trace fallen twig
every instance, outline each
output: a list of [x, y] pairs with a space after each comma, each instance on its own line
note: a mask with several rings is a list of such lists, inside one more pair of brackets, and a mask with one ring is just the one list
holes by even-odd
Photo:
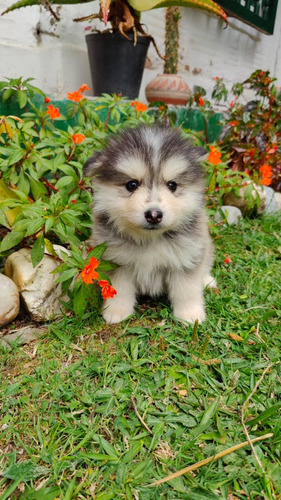
[[[148, 486], [155, 486], [171, 480], [197, 469], [211, 462], [219, 459], [231, 453], [248, 445], [249, 444], [248, 440], [241, 443], [233, 446], [217, 454], [207, 458], [194, 464], [189, 466], [161, 479], [156, 481]], [[253, 443], [266, 439], [267, 439], [273, 436], [273, 433], [268, 433], [258, 437], [251, 440], [252, 444]]]
[[142, 418], [139, 413], [133, 396], [132, 397], [132, 394], [130, 398], [134, 408], [134, 410], [138, 418], [147, 431], [152, 435], [153, 435], [153, 433], [151, 429], [150, 429]]

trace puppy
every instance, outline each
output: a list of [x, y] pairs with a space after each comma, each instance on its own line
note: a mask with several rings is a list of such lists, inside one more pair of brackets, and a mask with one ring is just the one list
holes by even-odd
[[212, 245], [209, 234], [204, 204], [204, 172], [200, 162], [204, 159], [206, 152], [204, 148], [192, 146], [188, 140], [184, 139], [178, 130], [156, 126], [141, 125], [133, 129], [126, 129], [122, 134], [112, 137], [104, 150], [97, 153], [85, 163], [84, 170], [85, 177], [93, 177], [94, 194], [93, 205], [93, 246], [106, 241], [105, 259], [115, 262], [120, 266], [109, 274], [112, 284], [118, 294], [104, 304], [103, 313], [105, 321], [110, 324], [120, 322], [133, 314], [137, 295], [146, 294], [155, 297], [163, 293], [167, 293], [173, 309], [174, 316], [185, 322], [205, 321], [205, 312], [203, 292], [206, 285], [216, 286], [210, 273], [213, 257]]

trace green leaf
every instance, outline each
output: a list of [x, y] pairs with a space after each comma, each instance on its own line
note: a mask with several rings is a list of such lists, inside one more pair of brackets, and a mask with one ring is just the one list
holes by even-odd
[[21, 170], [19, 176], [19, 180], [17, 184], [17, 188], [25, 194], [28, 195], [30, 190], [30, 183], [25, 174], [23, 170]]
[[40, 263], [44, 256], [45, 244], [44, 238], [44, 234], [42, 233], [37, 239], [35, 242], [31, 251], [31, 259], [33, 267], [35, 267]]
[[55, 221], [55, 220], [54, 216], [49, 216], [46, 221], [45, 224], [45, 233], [48, 233], [53, 226]]
[[[196, 488], [191, 490], [186, 494], [184, 498], [187, 500], [217, 500], [221, 497], [219, 497], [214, 493], [203, 488], [199, 486], [199, 487]], [[171, 480], [171, 484], [173, 484], [172, 482]]]
[[14, 89], [9, 88], [7, 89], [3, 92], [3, 96], [2, 97], [3, 101], [5, 101], [9, 99], [14, 93], [15, 92]]
[[22, 109], [26, 104], [28, 99], [27, 94], [25, 91], [19, 90], [17, 92], [17, 98], [19, 105], [20, 109]]
[[3, 252], [17, 246], [24, 237], [24, 232], [20, 231], [16, 231], [14, 230], [7, 234], [4, 238], [0, 244], [0, 252]]
[[100, 260], [101, 259], [104, 252], [106, 248], [106, 244], [104, 243], [102, 243], [91, 250], [88, 254], [88, 258], [94, 257], [98, 260]]
[[21, 500], [53, 500], [57, 497], [58, 498], [61, 492], [60, 488], [56, 486], [53, 487], [47, 488], [42, 488], [38, 490], [31, 488], [26, 489], [21, 495]]
[[60, 274], [56, 280], [56, 284], [57, 283], [63, 282], [69, 279], [75, 277], [73, 276], [77, 275], [78, 271], [77, 269], [68, 269]]
[[77, 181], [71, 176], [63, 176], [58, 180], [56, 184], [56, 188], [61, 188], [67, 186], [72, 183]]
[[7, 220], [5, 213], [1, 208], [0, 211], [0, 225], [1, 225], [9, 229], [10, 229], [10, 226]]
[[91, 292], [90, 287], [91, 289], [90, 285], [86, 285], [85, 283], [81, 283], [81, 285], [78, 289], [75, 294], [73, 303], [75, 315], [79, 318], [81, 318], [86, 309], [88, 303], [88, 299]]
[[8, 165], [10, 166], [19, 162], [24, 156], [26, 152], [25, 151], [25, 150], [19, 147], [15, 147], [17, 148], [10, 148], [11, 153], [9, 156], [8, 161]]
[[208, 423], [214, 415], [216, 411], [219, 404], [219, 396], [215, 398], [211, 404], [206, 410], [203, 415], [200, 425], [204, 425]]
[[26, 230], [25, 236], [29, 236], [33, 235], [39, 231], [43, 226], [44, 224], [44, 220], [41, 218], [37, 218], [39, 219], [32, 220], [27, 227]]
[[47, 194], [48, 192], [44, 184], [39, 181], [34, 179], [33, 177], [29, 175], [29, 177], [31, 188], [32, 193], [35, 199], [36, 200]]
[[49, 469], [45, 467], [37, 465], [30, 461], [21, 461], [11, 466], [3, 472], [3, 476], [7, 478], [22, 482], [26, 482], [37, 478], [48, 473], [49, 473]]

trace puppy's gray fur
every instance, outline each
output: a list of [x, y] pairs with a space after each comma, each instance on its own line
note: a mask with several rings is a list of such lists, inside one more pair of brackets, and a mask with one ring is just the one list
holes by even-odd
[[178, 130], [143, 125], [133, 129], [127, 129], [120, 135], [111, 138], [107, 147], [88, 160], [84, 167], [85, 176], [93, 177], [94, 194], [93, 207], [93, 229], [92, 238], [94, 246], [106, 241], [105, 258], [120, 265], [109, 275], [113, 286], [117, 291], [117, 295], [105, 302], [103, 312], [105, 320], [109, 323], [118, 323], [133, 314], [137, 295], [142, 294], [157, 296], [164, 292], [168, 294], [175, 317], [186, 322], [203, 321], [205, 317], [203, 291], [205, 285], [216, 284], [210, 274], [213, 257], [212, 245], [209, 234], [204, 204], [204, 176], [201, 162], [206, 152], [203, 148], [195, 147], [182, 137]]

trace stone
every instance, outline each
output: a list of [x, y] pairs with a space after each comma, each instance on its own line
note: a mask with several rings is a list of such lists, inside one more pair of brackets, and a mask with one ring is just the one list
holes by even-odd
[[[24, 248], [11, 254], [7, 259], [4, 270], [5, 274], [12, 279], [18, 288], [24, 305], [34, 321], [43, 321], [54, 318], [61, 313], [62, 305], [60, 301], [62, 297], [61, 285], [55, 282], [58, 275], [52, 273], [58, 265], [57, 260], [53, 257], [45, 254], [42, 260], [34, 269], [31, 259], [31, 249]], [[64, 252], [65, 250], [63, 247], [61, 247]]]
[[278, 205], [275, 198], [275, 194], [273, 189], [267, 186], [264, 186], [264, 191], [266, 195], [266, 204], [264, 210], [266, 214], [269, 214], [277, 212], [279, 210]]
[[[258, 213], [258, 214], [262, 213], [265, 209], [267, 202], [267, 196], [263, 186], [259, 186], [254, 183], [248, 180], [243, 187], [239, 190], [240, 197], [236, 196], [235, 192], [230, 192], [224, 195], [223, 200], [224, 205], [234, 206], [240, 209], [243, 215], [248, 215], [254, 212]], [[253, 188], [251, 194], [253, 200], [260, 198], [260, 204], [256, 203], [252, 207], [248, 198], [245, 198], [245, 192], [249, 184], [251, 184]]]
[[13, 343], [16, 343], [18, 345], [23, 345], [38, 339], [44, 335], [48, 332], [48, 328], [38, 327], [32, 327], [28, 326], [19, 329], [12, 333], [6, 335], [0, 338], [0, 344], [7, 350], [11, 349]]
[[[225, 218], [228, 224], [231, 225], [237, 225], [239, 221], [239, 219], [244, 217], [243, 216], [241, 210], [234, 206], [224, 205], [219, 208], [214, 217], [216, 222], [220, 222], [224, 220], [224, 218]], [[221, 212], [223, 212], [224, 217], [223, 218]]]
[[281, 210], [281, 193], [279, 192], [275, 192], [274, 195], [275, 201], [278, 207], [278, 210]]
[[20, 298], [18, 289], [14, 282], [8, 277], [0, 273], [0, 327], [5, 325], [9, 323], [14, 320], [17, 316], [19, 312], [20, 304]]

